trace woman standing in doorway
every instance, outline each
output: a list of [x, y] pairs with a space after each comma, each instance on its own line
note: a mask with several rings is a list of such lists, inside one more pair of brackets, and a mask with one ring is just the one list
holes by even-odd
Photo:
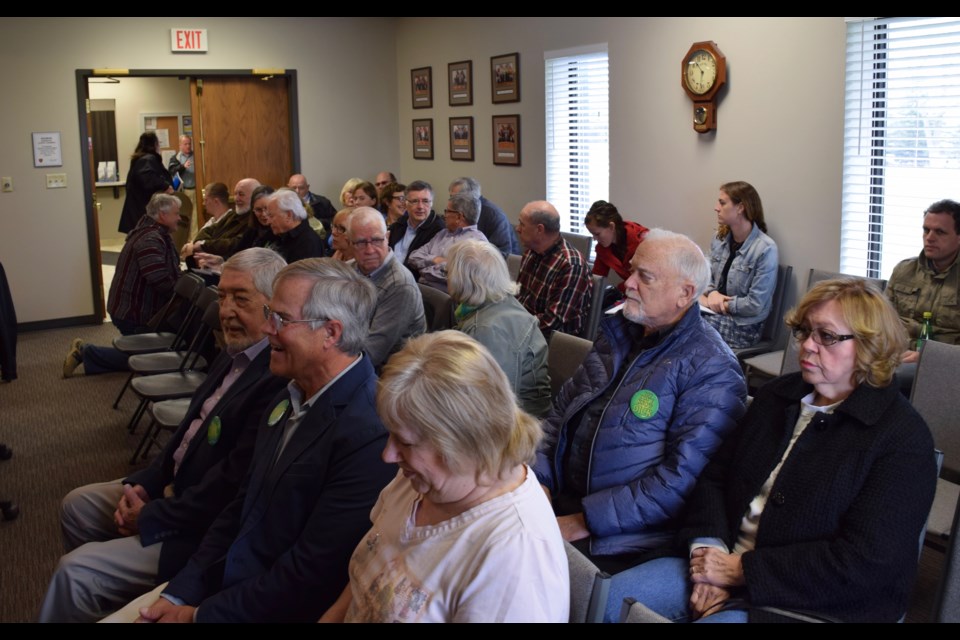
[[119, 223], [119, 231], [126, 234], [134, 228], [146, 210], [146, 206], [153, 194], [159, 192], [173, 194], [173, 189], [170, 175], [163, 165], [159, 150], [159, 142], [156, 132], [149, 131], [141, 134], [137, 147], [132, 155], [125, 188], [126, 196]]

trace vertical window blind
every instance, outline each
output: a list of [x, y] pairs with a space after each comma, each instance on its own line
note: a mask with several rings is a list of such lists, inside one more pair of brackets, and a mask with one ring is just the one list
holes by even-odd
[[886, 279], [900, 260], [918, 255], [922, 247], [922, 215], [928, 205], [943, 198], [960, 199], [960, 18], [848, 19], [847, 30], [843, 184], [840, 270], [845, 273]]
[[609, 79], [607, 45], [545, 53], [546, 97], [546, 187], [547, 199], [556, 206], [561, 216], [561, 230], [575, 233], [588, 234], [582, 220], [595, 200], [608, 199], [609, 187]]

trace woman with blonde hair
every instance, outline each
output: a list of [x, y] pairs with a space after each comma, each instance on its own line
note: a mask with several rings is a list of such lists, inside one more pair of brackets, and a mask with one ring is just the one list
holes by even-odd
[[340, 192], [340, 202], [343, 207], [353, 207], [353, 196], [357, 186], [364, 182], [361, 178], [351, 178], [346, 181]]
[[861, 279], [847, 278], [818, 282], [786, 318], [798, 343], [801, 371], [778, 378], [762, 388], [736, 430], [702, 474], [692, 494], [679, 540], [683, 557], [657, 559], [632, 569], [625, 592], [610, 593], [610, 601], [629, 595], [661, 614], [679, 621], [707, 617], [711, 621], [768, 621], [796, 609], [816, 617], [853, 622], [897, 622], [906, 610], [917, 567], [919, 538], [933, 499], [937, 479], [933, 441], [926, 424], [900, 392], [893, 375], [906, 345], [906, 334], [894, 308], [878, 289]]
[[569, 582], [566, 556], [558, 525], [546, 497], [529, 465], [542, 435], [538, 421], [518, 408], [505, 376], [486, 348], [458, 331], [442, 331], [413, 338], [386, 363], [377, 389], [377, 410], [390, 435], [382, 457], [399, 465], [397, 477], [384, 489], [371, 513], [373, 526], [355, 550], [349, 565], [349, 585], [320, 621], [387, 622], [567, 622], [569, 614]]

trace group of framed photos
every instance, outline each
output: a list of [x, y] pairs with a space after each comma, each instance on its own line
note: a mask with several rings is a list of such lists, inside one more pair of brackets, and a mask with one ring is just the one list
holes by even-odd
[[[520, 102], [520, 73], [518, 52], [491, 57], [490, 63], [491, 83], [491, 99], [494, 104]], [[520, 116], [516, 114], [492, 116], [493, 163], [501, 165], [520, 166]], [[471, 60], [448, 63], [448, 105], [453, 106], [469, 106], [473, 104], [473, 65]], [[473, 117], [449, 117], [450, 160], [474, 161], [475, 126]], [[433, 108], [433, 90], [432, 67], [423, 67], [411, 70], [411, 85], [412, 105], [414, 109]], [[434, 127], [432, 118], [413, 119], [412, 125], [414, 158], [432, 160], [434, 156]]]

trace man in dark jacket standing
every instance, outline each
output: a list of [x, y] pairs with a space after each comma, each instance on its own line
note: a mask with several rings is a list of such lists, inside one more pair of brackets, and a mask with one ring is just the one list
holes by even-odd
[[632, 274], [626, 284], [627, 301], [622, 313], [605, 320], [593, 349], [573, 377], [564, 384], [544, 425], [545, 436], [535, 466], [537, 477], [551, 495], [562, 535], [607, 571], [614, 574], [642, 560], [644, 554], [670, 541], [679, 524], [678, 519], [698, 476], [745, 409], [746, 386], [736, 358], [714, 329], [699, 318], [698, 298], [709, 282], [710, 267], [701, 250], [686, 236], [658, 229], [650, 231], [632, 259]]

